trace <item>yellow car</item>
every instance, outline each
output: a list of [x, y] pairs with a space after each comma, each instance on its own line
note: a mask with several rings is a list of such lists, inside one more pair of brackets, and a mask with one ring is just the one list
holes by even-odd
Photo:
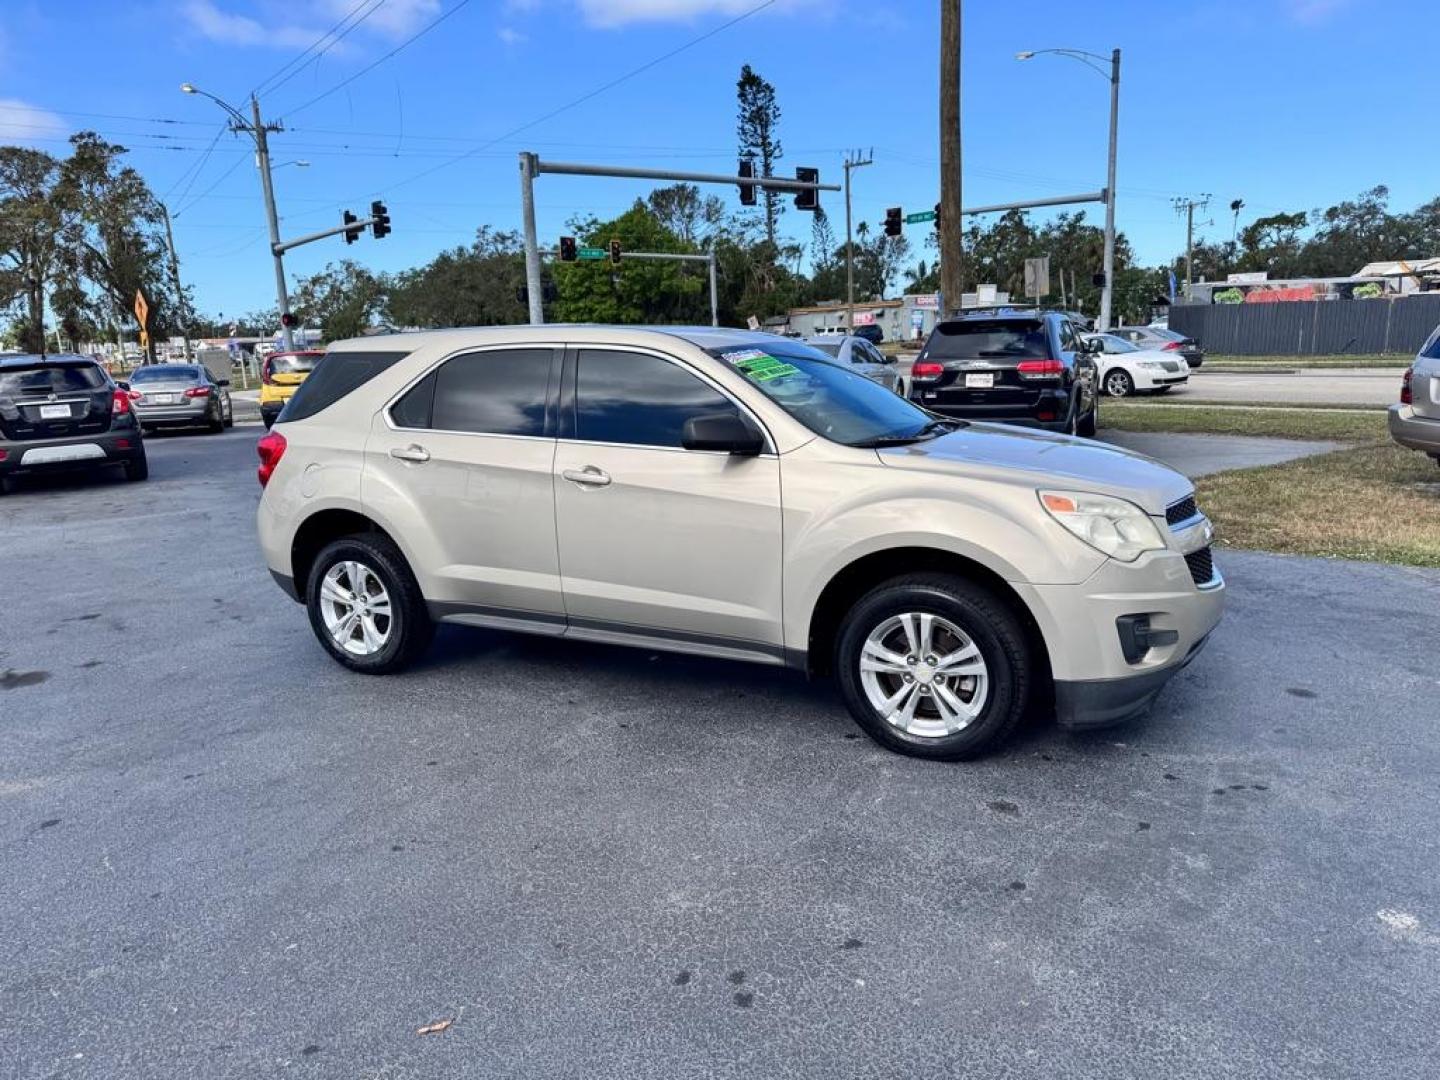
[[300, 351], [272, 353], [264, 359], [261, 370], [261, 387], [259, 403], [262, 420], [267, 429], [272, 426], [285, 404], [308, 375], [324, 354], [323, 350]]

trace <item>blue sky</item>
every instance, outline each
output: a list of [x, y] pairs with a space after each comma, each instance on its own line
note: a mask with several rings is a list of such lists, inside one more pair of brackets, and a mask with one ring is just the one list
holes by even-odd
[[[271, 140], [274, 161], [309, 160], [275, 172], [285, 237], [324, 228], [379, 196], [389, 204], [395, 233], [381, 241], [322, 241], [286, 256], [291, 281], [346, 255], [378, 270], [402, 269], [472, 237], [476, 225], [519, 228], [516, 152], [527, 148], [549, 158], [728, 172], [734, 168], [735, 78], [746, 61], [777, 86], [786, 169], [808, 164], [836, 182], [846, 148], [874, 149], [875, 165], [856, 173], [856, 217], [878, 224], [887, 205], [926, 209], [938, 199], [936, 0], [784, 0], [512, 139], [484, 146], [755, 7], [759, 0], [470, 0], [423, 37], [321, 101], [310, 101], [373, 63], [461, 0], [386, 0], [340, 44], [260, 95], [264, 111], [289, 129]], [[1408, 208], [1440, 193], [1440, 156], [1423, 91], [1440, 17], [1436, 0], [1169, 0], [1034, 0], [1022, 5], [969, 0], [964, 20], [964, 202], [973, 205], [1097, 189], [1103, 185], [1108, 86], [1100, 76], [1062, 57], [1016, 62], [1015, 51], [1060, 46], [1124, 54], [1117, 215], [1143, 262], [1162, 262], [1183, 247], [1183, 223], [1169, 204], [1173, 196], [1213, 193], [1209, 238], [1229, 237], [1233, 197], [1246, 200], [1240, 223], [1271, 212], [1322, 207], [1380, 182], [1391, 186], [1393, 207]], [[237, 105], [363, 0], [0, 0], [0, 139], [64, 152], [67, 133], [88, 126], [133, 149], [132, 162], [172, 207], [183, 273], [205, 311], [234, 314], [274, 303], [257, 175], [243, 139], [222, 133], [219, 108], [177, 90], [187, 80]], [[646, 182], [545, 176], [536, 188], [541, 237], [554, 240], [571, 214], [615, 215], [648, 189]], [[807, 239], [810, 218], [791, 210], [784, 229]], [[825, 196], [837, 226], [844, 218], [838, 195]]]

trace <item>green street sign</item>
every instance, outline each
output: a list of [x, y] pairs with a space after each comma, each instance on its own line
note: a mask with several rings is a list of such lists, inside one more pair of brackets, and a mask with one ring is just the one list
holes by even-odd
[[592, 247], [580, 247], [577, 253], [578, 259], [582, 261], [594, 261], [603, 260], [608, 258], [608, 253], [605, 249]]
[[923, 211], [905, 215], [905, 224], [916, 224], [933, 221], [937, 217], [934, 211]]

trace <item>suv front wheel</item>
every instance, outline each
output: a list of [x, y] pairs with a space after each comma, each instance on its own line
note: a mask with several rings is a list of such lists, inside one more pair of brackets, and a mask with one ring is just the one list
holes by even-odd
[[1013, 730], [1025, 711], [1035, 681], [1034, 663], [1024, 630], [1011, 607], [988, 590], [960, 577], [940, 573], [899, 577], [872, 590], [855, 604], [842, 624], [837, 644], [835, 664], [844, 701], [861, 727], [882, 746], [908, 755], [939, 760], [972, 759], [997, 745]]
[[311, 567], [306, 593], [310, 621], [316, 637], [335, 660], [354, 671], [371, 674], [386, 674], [404, 669], [418, 657], [430, 643], [434, 630], [421, 591], [401, 552], [389, 538], [379, 534], [361, 533], [338, 539], [322, 549]]

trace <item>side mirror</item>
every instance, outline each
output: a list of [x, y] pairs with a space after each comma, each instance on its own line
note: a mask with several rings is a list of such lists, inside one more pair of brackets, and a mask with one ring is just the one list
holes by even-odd
[[686, 420], [682, 430], [682, 445], [686, 450], [717, 451], [743, 456], [757, 456], [764, 451], [764, 437], [757, 429], [736, 411], [726, 411], [694, 416]]
[[218, 384], [222, 387], [229, 387], [231, 384], [231, 380], [227, 378], [222, 378], [218, 380]]
[[116, 384], [118, 388], [127, 392], [131, 390], [130, 382], [126, 381], [118, 381]]

